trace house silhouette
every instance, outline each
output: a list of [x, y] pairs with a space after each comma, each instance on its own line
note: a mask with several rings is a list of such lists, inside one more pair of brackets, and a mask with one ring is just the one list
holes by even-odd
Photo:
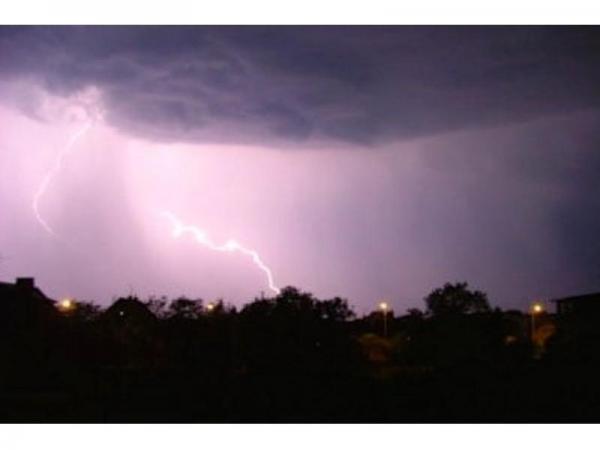
[[55, 307], [55, 301], [46, 296], [35, 284], [34, 278], [30, 277], [18, 277], [14, 283], [0, 282], [0, 306], [2, 310], [0, 317], [0, 323], [5, 327], [12, 328], [15, 326], [30, 326], [39, 325], [56, 318], [58, 313]]

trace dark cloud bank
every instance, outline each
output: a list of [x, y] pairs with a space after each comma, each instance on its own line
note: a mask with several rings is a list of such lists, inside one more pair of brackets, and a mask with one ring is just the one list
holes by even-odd
[[30, 77], [57, 93], [68, 93], [92, 84], [102, 89], [110, 122], [122, 128], [156, 138], [179, 140], [209, 139], [239, 142], [271, 140], [281, 146], [322, 139], [370, 145], [398, 139], [418, 137], [453, 130], [498, 124], [597, 106], [600, 99], [600, 33], [597, 28], [545, 27], [59, 27], [25, 28], [3, 28], [0, 37], [1, 72], [4, 77]]

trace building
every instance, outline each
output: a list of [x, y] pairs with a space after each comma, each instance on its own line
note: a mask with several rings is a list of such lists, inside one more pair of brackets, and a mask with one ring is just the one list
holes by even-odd
[[59, 337], [61, 320], [60, 315], [54, 305], [54, 301], [49, 298], [36, 286], [33, 278], [17, 278], [14, 283], [0, 282], [0, 357], [2, 368], [0, 383], [16, 383], [20, 385], [39, 382], [33, 376], [44, 379], [47, 369], [57, 365], [55, 349], [61, 348]]
[[154, 325], [156, 318], [153, 313], [149, 310], [147, 306], [138, 299], [133, 297], [129, 297], [125, 298], [120, 298], [113, 303], [103, 314], [104, 319], [113, 323], [118, 326], [124, 325], [131, 326], [138, 328], [143, 328]]
[[31, 277], [17, 277], [14, 283], [0, 282], [0, 299], [7, 299], [19, 297], [26, 297], [35, 301], [48, 302], [46, 301], [53, 302], [40, 289], [35, 286], [35, 279]]
[[34, 278], [24, 277], [22, 278], [17, 278], [14, 283], [0, 282], [0, 308], [2, 312], [0, 319], [0, 323], [4, 324], [5, 322], [11, 326], [27, 324], [33, 324], [55, 318], [57, 314], [54, 301], [45, 295], [35, 284]]
[[553, 300], [556, 305], [557, 317], [563, 330], [571, 335], [576, 335], [580, 337], [586, 336], [586, 339], [592, 338], [600, 340], [600, 330], [597, 323], [600, 319], [600, 293], [590, 293], [590, 294], [567, 297]]
[[105, 355], [104, 360], [109, 366], [133, 369], [156, 365], [160, 359], [162, 343], [158, 331], [158, 322], [156, 317], [143, 302], [133, 296], [116, 300], [100, 317], [100, 322], [108, 339], [104, 346]]
[[589, 315], [597, 317], [600, 317], [600, 293], [593, 293], [589, 294], [568, 297], [552, 300], [556, 305], [556, 311], [559, 316], [574, 315], [584, 317]]
[[564, 358], [568, 358], [572, 362], [576, 362], [588, 364], [592, 362], [597, 365], [600, 361], [600, 328], [598, 324], [600, 317], [600, 293], [590, 293], [590, 294], [567, 297], [553, 300], [556, 304], [558, 329], [559, 333], [556, 343], [556, 352]]

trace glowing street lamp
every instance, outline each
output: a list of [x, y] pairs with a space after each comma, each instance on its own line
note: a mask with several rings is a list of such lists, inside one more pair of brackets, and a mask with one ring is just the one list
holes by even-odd
[[535, 340], [535, 319], [536, 315], [539, 315], [544, 312], [544, 306], [541, 302], [537, 301], [532, 304], [531, 309], [531, 338], [532, 344]]
[[206, 306], [206, 308], [208, 312], [212, 312], [215, 308], [215, 305], [212, 303], [208, 303]]
[[58, 305], [59, 309], [63, 312], [68, 312], [74, 309], [75, 305], [74, 301], [73, 300], [68, 298], [65, 298], [60, 301]]
[[379, 303], [379, 308], [381, 311], [383, 315], [383, 333], [386, 338], [387, 336], [387, 314], [389, 310], [389, 306], [387, 302], [383, 301]]

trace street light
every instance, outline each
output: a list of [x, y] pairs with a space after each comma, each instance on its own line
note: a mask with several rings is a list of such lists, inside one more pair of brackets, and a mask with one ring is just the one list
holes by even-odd
[[531, 340], [533, 344], [535, 341], [535, 316], [540, 314], [544, 312], [544, 306], [541, 302], [537, 301], [532, 304], [531, 309]]
[[64, 312], [68, 312], [72, 310], [75, 306], [74, 301], [68, 298], [63, 298], [59, 303], [59, 309]]
[[379, 308], [381, 311], [383, 315], [383, 333], [386, 338], [387, 336], [387, 315], [389, 308], [389, 306], [387, 302], [383, 301], [379, 303]]
[[207, 311], [210, 312], [214, 310], [215, 306], [213, 303], [208, 303], [206, 306]]

